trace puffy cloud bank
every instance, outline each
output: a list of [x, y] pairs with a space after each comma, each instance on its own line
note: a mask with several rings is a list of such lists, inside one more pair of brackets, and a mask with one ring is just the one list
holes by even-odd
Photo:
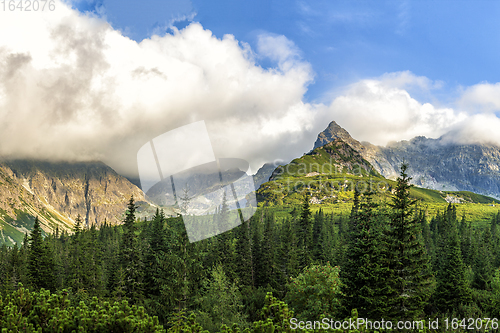
[[418, 77], [408, 72], [399, 72], [384, 75], [379, 78], [362, 80], [347, 87], [340, 96], [334, 99], [329, 107], [330, 113], [334, 115], [338, 123], [346, 127], [353, 137], [361, 141], [368, 141], [374, 144], [384, 145], [391, 141], [407, 140], [419, 135], [430, 137], [436, 137], [446, 133], [450, 127], [463, 121], [467, 116], [462, 112], [458, 112], [450, 108], [441, 108], [428, 103], [422, 103], [413, 98], [406, 89], [430, 90], [440, 83], [434, 83], [424, 77]]
[[[135, 154], [140, 147], [154, 137], [177, 127], [205, 119], [217, 157], [242, 157], [252, 162], [254, 169], [261, 163], [276, 157], [291, 158], [283, 147], [296, 144], [299, 150], [307, 150], [316, 133], [312, 132], [315, 120], [313, 107], [302, 102], [307, 85], [314, 78], [311, 66], [301, 59], [294, 44], [283, 36], [261, 35], [255, 52], [247, 44], [238, 42], [231, 34], [218, 39], [196, 22], [180, 31], [162, 36], [154, 36], [139, 43], [125, 37], [100, 18], [85, 16], [57, 1], [55, 11], [40, 13], [13, 12], [0, 14], [0, 30], [13, 32], [0, 35], [0, 115], [1, 123], [0, 142], [0, 155], [21, 158], [77, 159], [81, 160], [98, 159], [106, 161], [121, 171], [132, 171], [135, 164]], [[265, 69], [256, 64], [256, 57], [267, 57], [276, 64], [275, 68]]]
[[392, 141], [407, 140], [420, 135], [435, 138], [447, 134], [446, 141], [462, 144], [477, 143], [490, 143], [500, 145], [500, 119], [492, 112], [500, 110], [500, 84], [480, 84], [465, 89], [453, 106], [447, 107], [436, 106], [431, 103], [422, 103], [412, 97], [409, 91], [424, 92], [428, 94], [434, 90], [442, 88], [443, 82], [434, 82], [426, 77], [416, 76], [409, 71], [384, 74], [379, 78], [361, 80], [345, 88], [333, 101], [330, 105], [327, 114], [348, 130], [353, 137], [361, 141], [368, 141], [374, 144], [384, 145]]
[[[437, 137], [452, 129], [459, 140], [500, 140], [496, 130], [499, 120], [492, 114], [464, 112], [473, 105], [480, 105], [490, 112], [499, 108], [498, 85], [483, 84], [466, 89], [456, 108], [440, 107], [418, 101], [409, 94], [410, 90], [431, 91], [442, 84], [407, 72], [389, 73], [377, 78], [362, 80], [347, 87], [327, 105], [304, 102], [304, 95], [315, 76], [311, 65], [301, 58], [299, 49], [284, 36], [261, 34], [255, 49], [228, 34], [220, 39], [196, 22], [180, 31], [135, 42], [111, 27], [104, 19], [81, 14], [61, 2], [56, 2], [56, 10], [41, 12], [0, 12], [0, 31], [9, 31], [0, 35], [0, 156], [68, 160], [103, 160], [122, 173], [136, 175], [136, 154], [141, 146], [162, 133], [199, 120], [205, 120], [216, 156], [221, 157], [238, 157], [250, 161], [253, 172], [263, 163], [277, 159], [290, 160], [311, 148], [318, 133], [333, 119], [352, 133], [354, 138], [380, 144], [421, 135]], [[264, 69], [257, 62], [264, 57], [274, 64], [274, 68]]]

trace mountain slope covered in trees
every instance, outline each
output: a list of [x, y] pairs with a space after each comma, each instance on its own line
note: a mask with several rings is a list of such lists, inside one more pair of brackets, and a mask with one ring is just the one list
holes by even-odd
[[[42, 237], [38, 220], [32, 235], [20, 246], [0, 248], [0, 292], [10, 303], [0, 303], [0, 325], [15, 328], [31, 326], [49, 332], [81, 326], [80, 332], [94, 332], [98, 327], [125, 331], [142, 326], [144, 332], [181, 331], [242, 332], [292, 331], [292, 324], [302, 320], [301, 329], [323, 316], [340, 321], [359, 318], [391, 320], [396, 325], [396, 320], [419, 321], [440, 318], [441, 331], [447, 331], [443, 319], [450, 316], [458, 318], [498, 318], [500, 314], [500, 213], [492, 215], [487, 227], [476, 227], [474, 222], [458, 216], [453, 203], [434, 216], [419, 208], [410, 196], [408, 178], [403, 167], [389, 202], [373, 202], [371, 194], [356, 192], [348, 215], [327, 214], [321, 210], [312, 213], [309, 194], [304, 193], [301, 204], [287, 210], [287, 216], [277, 217], [271, 208], [260, 208], [249, 221], [225, 233], [190, 244], [181, 217], [168, 218], [159, 210], [150, 221], [138, 221], [133, 200], [129, 201], [123, 225], [115, 226], [104, 224], [98, 230], [94, 225], [89, 228], [77, 222], [71, 235], [65, 232]], [[224, 220], [228, 211], [222, 207], [214, 218]], [[348, 328], [348, 332], [373, 332], [363, 325], [359, 331]], [[25, 306], [25, 311], [18, 313], [15, 306]], [[456, 332], [468, 330], [458, 325]], [[54, 304], [65, 305], [56, 311]], [[56, 326], [51, 318], [59, 318]], [[101, 316], [94, 316], [98, 308]], [[31, 290], [27, 292], [19, 283]]]

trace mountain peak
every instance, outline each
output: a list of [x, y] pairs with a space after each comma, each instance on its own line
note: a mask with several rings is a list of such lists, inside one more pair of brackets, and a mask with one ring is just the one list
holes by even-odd
[[349, 133], [343, 128], [334, 121], [332, 121], [324, 131], [318, 134], [318, 137], [314, 145], [313, 150], [323, 146], [338, 139], [340, 139], [348, 144], [356, 150], [360, 151], [364, 148], [359, 141], [353, 139]]

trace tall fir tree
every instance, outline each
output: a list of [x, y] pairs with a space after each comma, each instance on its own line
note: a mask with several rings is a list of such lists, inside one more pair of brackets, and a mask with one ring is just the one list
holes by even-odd
[[434, 303], [443, 313], [450, 312], [458, 309], [461, 304], [465, 305], [472, 301], [471, 293], [466, 276], [466, 270], [462, 258], [457, 225], [456, 210], [449, 205], [442, 225], [438, 252], [439, 260], [437, 279], [437, 285], [434, 297]]
[[321, 208], [314, 216], [313, 228], [312, 233], [312, 258], [315, 263], [319, 264], [323, 263], [324, 259], [325, 249], [322, 236], [325, 217], [323, 212]]
[[261, 258], [259, 264], [259, 269], [258, 273], [259, 285], [264, 286], [270, 286], [275, 288], [284, 284], [279, 283], [279, 276], [277, 268], [276, 261], [277, 252], [274, 231], [275, 233], [275, 225], [274, 214], [267, 210], [264, 213], [264, 227], [261, 245]]
[[295, 232], [294, 221], [293, 219], [289, 219], [287, 218], [282, 225], [281, 242], [281, 259], [283, 263], [285, 275], [286, 278], [292, 277], [296, 277], [300, 273], [299, 266], [299, 255], [297, 245], [297, 236]]
[[55, 277], [54, 270], [54, 264], [53, 255], [43, 238], [42, 231], [38, 217], [35, 217], [34, 226], [29, 238], [28, 259], [28, 273], [30, 284], [37, 289], [42, 288], [50, 290], [55, 290], [54, 281]]
[[236, 235], [236, 246], [235, 250], [236, 254], [236, 259], [235, 272], [239, 280], [242, 285], [251, 286], [252, 284], [252, 255], [250, 239], [249, 230], [249, 223], [245, 221], [241, 225], [237, 227], [235, 231]]
[[300, 215], [297, 225], [298, 245], [300, 269], [301, 270], [311, 264], [313, 255], [312, 250], [312, 233], [313, 229], [312, 220], [312, 214], [310, 209], [309, 198], [309, 194], [305, 192], [303, 199], [302, 209]]
[[125, 296], [135, 303], [141, 300], [143, 291], [142, 278], [142, 263], [138, 243], [136, 232], [135, 215], [136, 209], [133, 196], [129, 201], [123, 226], [122, 240], [120, 250], [120, 265], [124, 273], [124, 288]]
[[377, 209], [378, 205], [374, 203], [372, 199], [373, 193], [364, 194], [362, 201], [359, 191], [355, 190], [355, 199], [350, 218], [350, 230], [346, 258], [346, 262], [341, 271], [341, 277], [344, 282], [344, 314], [349, 315], [352, 309], [357, 309], [360, 316], [372, 319], [385, 318], [390, 311], [389, 299], [391, 295], [391, 290], [385, 280], [391, 275], [387, 263], [386, 247], [382, 235], [382, 231], [379, 226], [383, 215], [378, 214]]
[[486, 228], [482, 233], [483, 234], [479, 233], [480, 241], [476, 246], [475, 257], [473, 264], [474, 274], [473, 287], [484, 290], [490, 290], [491, 288], [490, 284], [493, 276], [494, 271], [493, 264], [494, 258], [492, 254], [491, 233], [490, 228]]
[[235, 267], [233, 247], [233, 231], [229, 228], [231, 215], [229, 209], [228, 203], [227, 202], [226, 191], [223, 191], [223, 196], [221, 205], [217, 215], [215, 216], [217, 220], [217, 225], [219, 229], [220, 234], [216, 236], [217, 252], [218, 255], [217, 260], [224, 268], [226, 275], [231, 279], [235, 279]]
[[391, 274], [385, 283], [392, 288], [392, 295], [388, 300], [391, 307], [390, 316], [394, 319], [400, 318], [405, 319], [420, 318], [423, 314], [423, 310], [429, 300], [431, 279], [429, 260], [423, 242], [419, 222], [413, 217], [415, 201], [410, 198], [410, 178], [406, 172], [408, 167], [403, 162], [400, 175], [397, 179], [397, 183], [392, 201], [389, 205], [392, 209], [389, 226], [386, 235], [386, 241], [388, 245], [388, 265]]

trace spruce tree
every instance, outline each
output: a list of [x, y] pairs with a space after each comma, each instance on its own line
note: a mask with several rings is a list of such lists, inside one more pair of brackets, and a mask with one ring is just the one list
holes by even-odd
[[386, 241], [388, 245], [388, 266], [391, 274], [386, 283], [392, 288], [392, 294], [389, 300], [391, 308], [391, 319], [399, 318], [403, 319], [420, 318], [427, 303], [430, 295], [430, 274], [429, 259], [423, 243], [419, 224], [413, 216], [413, 208], [416, 202], [410, 198], [410, 178], [406, 172], [408, 166], [403, 163], [392, 200], [389, 204], [392, 209], [389, 226], [386, 235]]
[[253, 281], [252, 285], [256, 287], [260, 286], [260, 279], [259, 281], [262, 258], [261, 242], [262, 234], [259, 221], [259, 218], [254, 215], [250, 221], [250, 226], [252, 242], [252, 273]]
[[350, 220], [350, 230], [346, 258], [346, 262], [341, 271], [341, 278], [344, 283], [343, 289], [344, 295], [344, 314], [349, 315], [352, 309], [357, 309], [360, 316], [372, 319], [387, 318], [386, 315], [391, 311], [388, 307], [388, 300], [392, 292], [385, 282], [389, 275], [389, 270], [387, 264], [386, 246], [383, 239], [381, 230], [378, 226], [383, 216], [376, 211], [378, 205], [372, 201], [372, 193], [368, 193], [361, 201], [359, 192], [355, 191], [355, 202], [351, 211]]
[[298, 238], [298, 248], [299, 254], [300, 270], [310, 265], [312, 261], [312, 225], [311, 212], [309, 202], [309, 196], [307, 192], [303, 198], [302, 208], [299, 220], [297, 226], [298, 228], [297, 232]]
[[157, 209], [155, 215], [150, 223], [149, 230], [147, 237], [148, 242], [145, 250], [144, 267], [144, 288], [146, 299], [149, 308], [153, 309], [155, 313], [163, 322], [167, 320], [167, 315], [174, 309], [177, 304], [172, 298], [172, 294], [170, 288], [172, 277], [172, 270], [170, 265], [173, 263], [170, 256], [174, 253], [169, 254], [165, 230], [164, 226], [165, 222], [164, 212]]
[[474, 274], [473, 287], [484, 290], [490, 290], [491, 286], [490, 285], [493, 274], [494, 273], [493, 262], [494, 259], [492, 254], [491, 237], [491, 233], [489, 228], [486, 228], [482, 233], [481, 241], [476, 246], [477, 250], [475, 254], [475, 258], [473, 266], [474, 270]]
[[277, 252], [274, 232], [275, 228], [274, 223], [274, 215], [267, 210], [264, 215], [264, 228], [261, 246], [261, 257], [259, 273], [260, 273], [259, 280], [261, 285], [274, 287], [283, 286], [283, 284], [279, 282], [280, 275], [277, 269], [276, 261]]
[[55, 277], [54, 272], [54, 262], [52, 254], [46, 243], [45, 243], [42, 235], [42, 231], [38, 217], [35, 217], [34, 226], [29, 238], [28, 263], [28, 273], [30, 284], [37, 289], [42, 288], [52, 290], [54, 290], [54, 281]]
[[462, 257], [465, 265], [467, 267], [471, 266], [472, 268], [474, 258], [473, 239], [473, 234], [471, 221], [468, 221], [464, 214], [460, 224], [460, 240]]
[[466, 276], [465, 266], [463, 262], [458, 233], [456, 214], [456, 210], [448, 206], [447, 213], [442, 228], [440, 238], [440, 245], [438, 251], [439, 261], [437, 279], [437, 285], [434, 297], [436, 306], [444, 313], [458, 309], [459, 305], [471, 303], [471, 293]]
[[125, 285], [124, 286], [126, 296], [133, 302], [139, 301], [142, 297], [142, 264], [138, 244], [136, 232], [135, 217], [136, 206], [135, 206], [133, 197], [131, 197], [129, 201], [125, 219], [124, 219], [122, 240], [120, 250], [120, 264], [124, 272]]
[[236, 228], [236, 259], [235, 272], [239, 280], [242, 285], [251, 286], [252, 284], [252, 259], [251, 246], [249, 232], [249, 223], [244, 221], [241, 225]]
[[314, 262], [322, 264], [324, 260], [325, 249], [322, 236], [323, 232], [324, 221], [325, 219], [324, 214], [321, 208], [315, 215], [314, 219], [312, 235], [312, 257]]
[[297, 245], [297, 236], [295, 232], [294, 221], [287, 218], [282, 225], [281, 242], [281, 259], [283, 263], [285, 276], [287, 279], [292, 276], [295, 277], [300, 273], [299, 266], [299, 255]]
[[73, 229], [74, 233], [71, 238], [69, 254], [69, 258], [70, 271], [68, 279], [73, 290], [77, 291], [84, 289], [84, 266], [83, 262], [87, 254], [83, 252], [83, 248], [82, 221], [79, 213], [76, 219], [74, 227]]

